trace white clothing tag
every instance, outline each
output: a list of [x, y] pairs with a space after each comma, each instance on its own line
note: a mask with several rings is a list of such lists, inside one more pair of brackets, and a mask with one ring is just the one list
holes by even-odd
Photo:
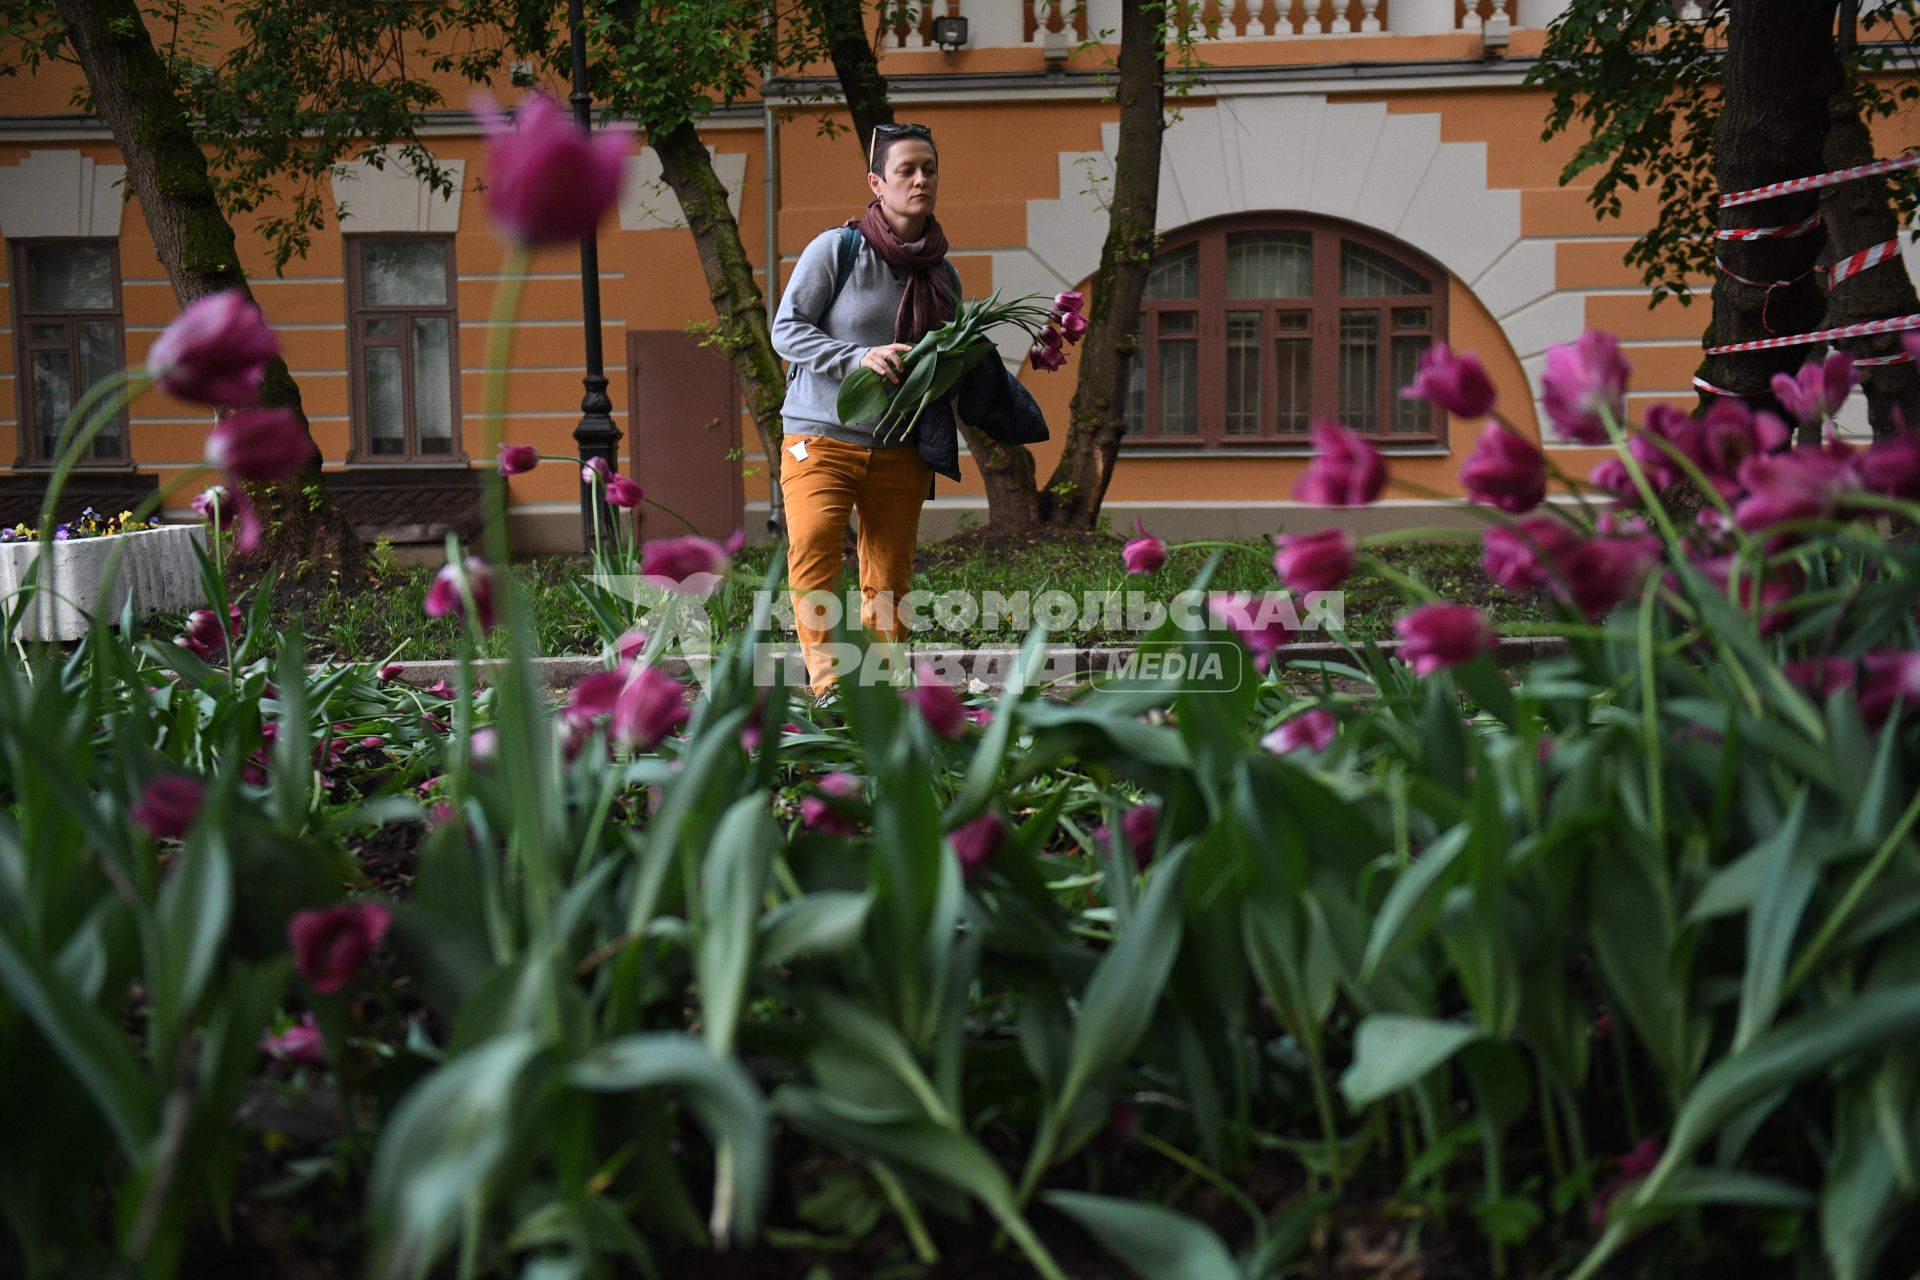
[[808, 455], [807, 443], [803, 440], [799, 440], [790, 446], [789, 451], [796, 461], [804, 461]]

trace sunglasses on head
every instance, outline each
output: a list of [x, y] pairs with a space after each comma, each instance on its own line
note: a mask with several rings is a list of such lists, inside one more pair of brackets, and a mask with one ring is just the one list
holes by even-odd
[[931, 141], [932, 134], [929, 127], [921, 124], [909, 123], [900, 124], [883, 123], [874, 125], [871, 133], [869, 149], [869, 168], [873, 164], [878, 141], [883, 137], [890, 140], [906, 137], [915, 137]]

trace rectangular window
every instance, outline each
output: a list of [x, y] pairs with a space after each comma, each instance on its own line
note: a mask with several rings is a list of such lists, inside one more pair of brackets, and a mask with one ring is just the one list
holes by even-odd
[[1380, 351], [1379, 314], [1371, 310], [1343, 310], [1340, 315], [1339, 368], [1339, 415], [1343, 423], [1356, 432], [1367, 433], [1379, 430], [1379, 365]]
[[1306, 435], [1310, 424], [1313, 375], [1312, 364], [1312, 340], [1308, 315], [1304, 313], [1281, 313], [1277, 318], [1278, 333], [1275, 346], [1277, 384], [1275, 430], [1281, 435]]
[[[97, 384], [125, 367], [123, 322], [115, 243], [102, 240], [16, 242], [13, 255], [14, 315], [20, 376], [21, 462], [26, 465], [51, 464], [57, 458], [66, 421], [74, 406]], [[92, 462], [123, 462], [127, 456], [127, 419], [124, 411], [98, 431], [86, 457]]]
[[355, 378], [355, 458], [385, 461], [453, 460], [459, 452], [458, 338], [452, 242], [448, 237], [351, 237], [348, 241], [349, 295]]
[[1197, 316], [1192, 312], [1164, 313], [1160, 316], [1158, 350], [1159, 432], [1164, 436], [1189, 436], [1197, 434], [1199, 429], [1198, 406], [1199, 391], [1197, 337]]
[[1227, 381], [1226, 385], [1225, 434], [1242, 436], [1259, 435], [1261, 428], [1261, 311], [1231, 311], [1227, 313], [1226, 338]]

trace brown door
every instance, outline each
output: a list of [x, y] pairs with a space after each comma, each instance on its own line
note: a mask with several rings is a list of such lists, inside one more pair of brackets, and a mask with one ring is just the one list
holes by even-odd
[[722, 540], [743, 526], [743, 495], [740, 460], [734, 453], [738, 444], [739, 400], [734, 372], [725, 357], [680, 331], [649, 331], [628, 333], [632, 473], [650, 500], [641, 507], [641, 533], [648, 538], [673, 537], [689, 532], [687, 525], [660, 508], [676, 512], [705, 536]]

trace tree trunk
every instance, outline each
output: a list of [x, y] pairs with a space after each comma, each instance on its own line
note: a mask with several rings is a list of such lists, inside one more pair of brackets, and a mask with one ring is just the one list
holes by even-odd
[[[252, 297], [236, 251], [234, 230], [217, 201], [204, 156], [134, 0], [58, 0], [57, 8], [93, 96], [96, 109], [108, 125], [127, 167], [127, 189], [138, 199], [158, 256], [182, 307], [219, 291], [237, 290]], [[317, 585], [356, 578], [363, 563], [362, 549], [350, 525], [329, 498], [320, 477], [320, 454], [316, 448], [307, 469], [289, 481], [249, 489], [267, 526], [261, 548], [233, 565], [244, 574], [276, 567], [296, 585]], [[260, 403], [289, 408], [305, 420], [300, 393], [283, 360], [276, 358], [269, 368]]]
[[1158, 6], [1148, 0], [1121, 0], [1120, 117], [1109, 225], [1092, 291], [1089, 330], [1079, 352], [1079, 376], [1063, 453], [1041, 499], [1042, 515], [1053, 525], [1083, 530], [1093, 529], [1108, 487], [1125, 425], [1126, 394], [1131, 360], [1139, 346], [1138, 315], [1155, 249], [1158, 195], [1164, 125], [1166, 21]]
[[[1920, 303], [1898, 248], [1900, 229], [1890, 181], [1884, 177], [1858, 180], [1827, 188], [1821, 195], [1821, 209], [1831, 249], [1827, 257], [1833, 261], [1891, 240], [1896, 246], [1887, 261], [1846, 278], [1830, 292], [1822, 328], [1832, 328], [1870, 320], [1920, 313]], [[1912, 361], [1861, 369], [1873, 434], [1880, 439], [1895, 433], [1899, 420], [1920, 427], [1920, 370]], [[1831, 100], [1823, 168], [1840, 169], [1874, 160], [1872, 138], [1847, 84]], [[1847, 341], [1843, 346], [1857, 358], [1892, 355], [1902, 351], [1898, 334], [1885, 334]]]
[[869, 7], [865, 0], [809, 0], [808, 8], [826, 43], [841, 89], [858, 136], [862, 155], [867, 156], [874, 124], [894, 122], [887, 81], [880, 72], [870, 33], [864, 25]]
[[[1740, 191], [1821, 171], [1830, 101], [1840, 84], [1833, 54], [1835, 0], [1746, 0], [1729, 20], [1724, 68], [1724, 103], [1716, 143], [1716, 177], [1721, 191]], [[1814, 270], [1826, 239], [1817, 231], [1794, 238], [1720, 242], [1717, 251], [1726, 268], [1715, 282], [1708, 347], [1816, 330], [1827, 308], [1823, 285]], [[1774, 373], [1796, 370], [1818, 347], [1793, 347], [1706, 357], [1700, 374], [1707, 382], [1740, 395], [1749, 405], [1779, 410], [1767, 389]], [[1720, 228], [1780, 226], [1798, 222], [1820, 209], [1815, 193], [1801, 193], [1719, 211]], [[1734, 273], [1754, 282], [1792, 282], [1771, 290], [1734, 279]]]
[[713, 168], [710, 156], [693, 123], [683, 122], [668, 131], [648, 130], [648, 140], [660, 159], [663, 177], [676, 195], [697, 248], [717, 318], [717, 345], [728, 356], [740, 381], [768, 461], [770, 483], [777, 489], [780, 477], [781, 413], [786, 386], [773, 348], [763, 294], [754, 281], [752, 265], [740, 237], [738, 224], [729, 207], [726, 190]]

